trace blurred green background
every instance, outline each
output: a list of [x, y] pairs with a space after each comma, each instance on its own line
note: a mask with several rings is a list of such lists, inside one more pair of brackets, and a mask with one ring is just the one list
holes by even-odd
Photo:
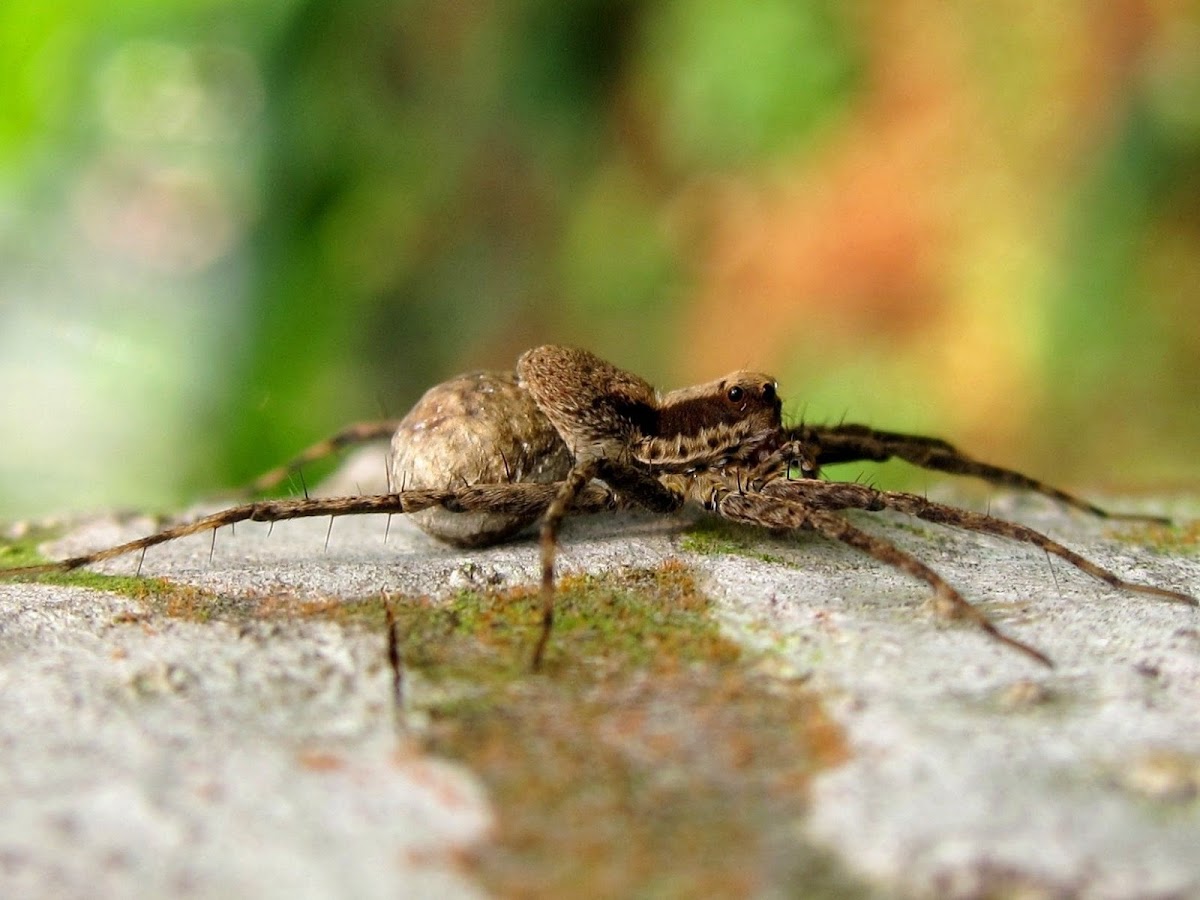
[[979, 454], [1076, 487], [1196, 487], [1200, 464], [1200, 5], [1172, 0], [1007, 0], [1001, 3], [665, 0], [658, 2], [515, 0], [309, 0], [7, 0], [0, 8], [0, 517], [115, 505], [166, 505], [243, 481], [349, 421], [403, 413], [424, 388], [464, 369], [511, 366], [522, 349], [547, 341], [579, 343], [670, 388], [745, 366], [777, 373], [792, 415], [938, 432]]

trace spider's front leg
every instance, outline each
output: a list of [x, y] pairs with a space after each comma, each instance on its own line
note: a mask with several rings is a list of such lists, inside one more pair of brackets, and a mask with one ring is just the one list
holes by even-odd
[[890, 509], [943, 525], [1001, 537], [1035, 546], [1066, 561], [1078, 569], [1117, 589], [1157, 596], [1171, 601], [1196, 606], [1199, 601], [1185, 593], [1155, 586], [1129, 582], [1033, 528], [987, 515], [931, 501], [917, 495], [902, 492], [882, 491], [857, 483], [814, 481], [790, 481], [780, 478], [763, 487], [763, 496], [801, 503], [808, 507], [832, 510], [856, 508], [871, 511]]
[[1169, 525], [1169, 518], [1148, 515], [1112, 513], [1075, 495], [1016, 471], [977, 460], [942, 439], [924, 436], [877, 430], [857, 424], [845, 424], [834, 426], [797, 426], [787, 430], [788, 437], [814, 449], [817, 466], [860, 461], [881, 462], [897, 458], [922, 468], [954, 474], [976, 477], [1000, 486], [1042, 494], [1068, 506], [1102, 518], [1154, 522]]
[[890, 542], [861, 530], [834, 512], [804, 503], [799, 499], [788, 499], [759, 492], [742, 492], [719, 484], [707, 488], [706, 507], [733, 521], [780, 530], [810, 529], [825, 537], [848, 545], [927, 584], [934, 592], [935, 608], [942, 616], [970, 621], [992, 638], [1030, 657], [1045, 666], [1053, 667], [1052, 661], [1041, 651], [1001, 631], [986, 615], [928, 566]]
[[776, 529], [810, 528], [825, 536], [847, 544], [924, 581], [933, 588], [938, 610], [947, 615], [971, 620], [992, 637], [1048, 665], [1050, 661], [1040, 651], [999, 631], [987, 617], [927, 566], [889, 542], [859, 530], [835, 514], [841, 509], [861, 509], [871, 511], [890, 509], [938, 523], [1028, 543], [1058, 557], [1115, 588], [1152, 595], [1192, 606], [1200, 604], [1195, 597], [1179, 591], [1129, 582], [1035, 530], [1019, 524], [929, 501], [919, 496], [898, 492], [880, 491], [860, 484], [777, 478], [758, 491], [740, 491], [729, 485], [728, 477], [697, 483], [693, 493], [707, 508], [733, 520]]
[[815, 443], [797, 438], [792, 438], [785, 441], [759, 464], [743, 474], [739, 467], [733, 470], [741, 489], [758, 490], [767, 484], [779, 478], [790, 479], [794, 471], [798, 471], [801, 478], [807, 480], [814, 480], [820, 477], [819, 449]]

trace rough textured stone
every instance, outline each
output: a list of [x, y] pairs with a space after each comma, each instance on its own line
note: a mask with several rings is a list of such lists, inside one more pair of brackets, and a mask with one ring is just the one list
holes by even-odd
[[[887, 516], [852, 517], [918, 555], [987, 609], [999, 624], [1048, 653], [1058, 666], [1049, 671], [965, 626], [939, 623], [927, 609], [925, 587], [842, 548], [803, 534], [783, 539], [745, 533], [753, 554], [699, 553], [677, 522], [610, 516], [570, 523], [564, 532], [563, 569], [596, 571], [682, 558], [702, 571], [731, 635], [769, 654], [762, 670], [805, 675], [848, 734], [852, 757], [814, 780], [809, 814], [791, 839], [815, 842], [886, 895], [979, 896], [1025, 890], [1035, 896], [1172, 897], [1200, 895], [1200, 614], [1195, 609], [1119, 593], [1025, 546]], [[449, 861], [486, 835], [491, 813], [478, 783], [468, 773], [410, 750], [392, 728], [384, 648], [378, 636], [308, 620], [248, 628], [121, 615], [139, 611], [135, 601], [79, 589], [0, 583], [0, 804], [0, 893], [7, 895], [346, 896], [469, 895], [476, 890]], [[238, 526], [234, 535], [199, 536], [150, 550], [142, 571], [229, 595], [355, 597], [383, 590], [420, 594], [537, 581], [537, 551], [531, 542], [466, 552], [433, 542], [397, 517], [386, 545], [381, 517], [337, 520], [325, 550], [327, 520]], [[1045, 530], [1122, 575], [1200, 593], [1200, 558], [1150, 549], [1122, 537], [1124, 528], [1061, 512], [1037, 499], [999, 498], [990, 509]], [[46, 549], [61, 556], [138, 535], [148, 523], [97, 520]], [[103, 571], [133, 572], [137, 558], [105, 563]], [[1197, 505], [1178, 503], [1169, 513], [1195, 516]]]

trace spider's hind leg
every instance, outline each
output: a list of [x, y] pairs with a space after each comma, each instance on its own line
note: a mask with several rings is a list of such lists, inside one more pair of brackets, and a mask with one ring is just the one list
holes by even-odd
[[836, 426], [803, 426], [793, 430], [793, 438], [809, 441], [818, 448], [817, 459], [822, 466], [855, 461], [883, 462], [893, 458], [901, 459], [917, 467], [959, 475], [972, 476], [1003, 487], [1034, 492], [1051, 498], [1065, 505], [1102, 518], [1169, 524], [1169, 519], [1152, 515], [1112, 513], [1075, 495], [1016, 471], [980, 461], [962, 452], [951, 444], [939, 438], [876, 430], [862, 425], [845, 424]]
[[287, 463], [262, 474], [247, 486], [241, 493], [248, 494], [261, 494], [274, 489], [288, 478], [301, 471], [304, 466], [320, 461], [353, 446], [370, 442], [391, 439], [401, 422], [397, 419], [359, 422], [349, 425], [331, 436], [308, 447]]
[[[484, 511], [535, 517], [544, 513], [552, 504], [560, 490], [560, 483], [522, 483], [476, 485], [453, 489], [413, 489], [390, 494], [266, 500], [230, 507], [125, 543], [51, 563], [0, 570], [0, 578], [23, 577], [66, 572], [129, 554], [137, 553], [160, 544], [245, 521], [276, 522], [300, 518], [370, 514], [409, 514], [437, 506], [453, 513]], [[621, 503], [606, 487], [585, 483], [566, 500], [568, 508], [583, 512], [597, 512], [616, 508]]]

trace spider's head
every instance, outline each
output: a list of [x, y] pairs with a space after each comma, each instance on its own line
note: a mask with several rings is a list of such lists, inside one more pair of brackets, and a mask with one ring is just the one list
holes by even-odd
[[778, 395], [776, 380], [771, 376], [760, 373], [740, 371], [730, 375], [718, 382], [716, 393], [719, 393], [727, 414], [734, 421], [758, 414], [763, 414], [778, 421], [781, 419], [782, 403]]
[[740, 425], [749, 435], [765, 437], [780, 431], [782, 419], [782, 403], [778, 395], [776, 380], [771, 375], [740, 370], [716, 381], [670, 392], [662, 398], [659, 408], [659, 434], [697, 435], [703, 430]]

